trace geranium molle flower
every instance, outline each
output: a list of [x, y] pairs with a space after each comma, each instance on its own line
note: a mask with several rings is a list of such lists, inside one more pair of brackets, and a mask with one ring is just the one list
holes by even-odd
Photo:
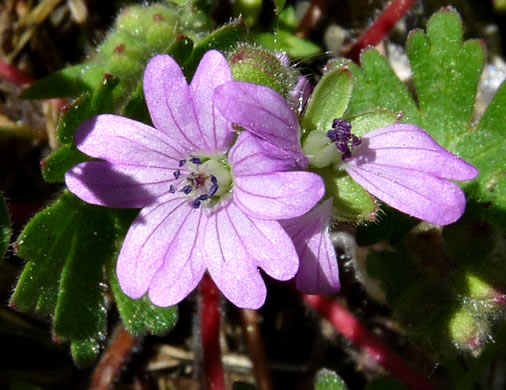
[[86, 202], [109, 207], [143, 208], [129, 230], [118, 258], [117, 273], [121, 287], [130, 298], [140, 298], [147, 292], [152, 302], [160, 306], [173, 305], [185, 298], [196, 286], [206, 270], [226, 297], [239, 307], [256, 309], [264, 303], [266, 291], [258, 266], [275, 279], [286, 280], [294, 276], [298, 268], [298, 259], [293, 243], [277, 220], [303, 215], [317, 203], [324, 193], [324, 185], [320, 177], [312, 173], [287, 171], [294, 166], [294, 159], [301, 166], [308, 165], [299, 145], [288, 146], [292, 154], [274, 148], [246, 132], [237, 136], [231, 125], [215, 107], [214, 92], [217, 86], [232, 80], [231, 71], [224, 57], [218, 51], [209, 51], [203, 58], [189, 86], [181, 69], [171, 57], [161, 54], [150, 61], [144, 74], [144, 92], [154, 128], [127, 118], [111, 115], [100, 115], [83, 123], [74, 136], [79, 150], [99, 160], [80, 164], [66, 174], [66, 183], [71, 191]]
[[[450, 180], [465, 181], [474, 179], [478, 173], [475, 167], [454, 155], [436, 143], [427, 132], [417, 126], [408, 124], [398, 124], [375, 130], [359, 138], [355, 136], [349, 122], [336, 118], [329, 132], [313, 131], [308, 135], [303, 148], [312, 165], [318, 169], [332, 164], [347, 172], [353, 179], [370, 193], [391, 206], [407, 214], [435, 224], [446, 225], [454, 222], [464, 213], [466, 201], [463, 191]], [[252, 84], [231, 81], [218, 87], [216, 91], [218, 108], [227, 119], [241, 126], [262, 139], [282, 148], [279, 138], [287, 140], [290, 132], [292, 138], [299, 138], [301, 129], [294, 113], [288, 114], [289, 105], [278, 93], [268, 88]], [[339, 288], [337, 268], [327, 265], [336, 261], [334, 252], [326, 249], [332, 246], [328, 232], [331, 208], [328, 201], [307, 215], [284, 222], [296, 245], [301, 262], [297, 280], [298, 287], [309, 293], [326, 293]], [[290, 114], [292, 119], [279, 122], [275, 120], [281, 111], [286, 119]], [[282, 125], [289, 122], [289, 126]]]

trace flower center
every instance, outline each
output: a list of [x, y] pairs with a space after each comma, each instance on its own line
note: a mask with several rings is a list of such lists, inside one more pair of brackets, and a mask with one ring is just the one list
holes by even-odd
[[303, 148], [304, 153], [309, 159], [311, 165], [317, 168], [323, 168], [333, 164], [339, 165], [341, 161], [344, 161], [352, 156], [352, 150], [361, 144], [361, 139], [351, 133], [351, 123], [341, 119], [335, 119], [332, 125], [332, 129], [326, 133], [319, 131], [314, 131], [310, 133], [304, 143]]
[[179, 160], [179, 168], [173, 172], [175, 182], [169, 186], [169, 193], [181, 192], [188, 196], [191, 202], [193, 208], [197, 209], [202, 205], [210, 206], [216, 203], [222, 195], [228, 193], [232, 182], [232, 178], [229, 167], [223, 158], [217, 159], [213, 157], [210, 158], [192, 157], [187, 160]]

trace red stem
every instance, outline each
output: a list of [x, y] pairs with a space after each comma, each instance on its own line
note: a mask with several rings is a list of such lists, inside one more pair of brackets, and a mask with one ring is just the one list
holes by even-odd
[[320, 21], [325, 10], [328, 4], [328, 0], [312, 0], [311, 3], [299, 24], [296, 32], [296, 36], [302, 38], [308, 38], [312, 30], [316, 24]]
[[138, 341], [138, 340], [125, 329], [123, 325], [119, 325], [116, 329], [110, 343], [96, 367], [92, 377], [89, 389], [98, 390], [107, 390], [111, 388], [122, 367], [131, 354]]
[[378, 18], [352, 47], [346, 55], [349, 58], [358, 63], [360, 62], [360, 52], [365, 48], [369, 46], [375, 46], [388, 36], [398, 21], [409, 11], [416, 1], [417, 0], [393, 0]]
[[403, 382], [412, 390], [438, 390], [423, 375], [416, 371], [396, 353], [393, 351], [376, 336], [366, 329], [351, 312], [340, 303], [320, 296], [312, 295], [303, 295], [304, 301], [311, 307], [318, 312], [331, 323], [337, 331], [350, 341], [358, 346], [379, 364], [397, 378]]
[[19, 87], [22, 87], [29, 84], [33, 83], [34, 79], [30, 76], [19, 70], [12, 65], [0, 59], [0, 79], [8, 81], [14, 84]]
[[221, 317], [219, 308], [220, 304], [220, 293], [216, 286], [209, 275], [205, 274], [200, 286], [201, 302], [201, 332], [203, 352], [203, 360], [207, 389], [210, 390], [225, 390], [225, 381], [223, 365], [221, 358], [221, 352], [219, 338]]
[[269, 390], [273, 389], [268, 366], [266, 360], [264, 344], [259, 325], [260, 321], [259, 316], [257, 311], [253, 310], [242, 309], [241, 314], [243, 333], [245, 336], [247, 341], [249, 353], [253, 362], [255, 381], [259, 390]]

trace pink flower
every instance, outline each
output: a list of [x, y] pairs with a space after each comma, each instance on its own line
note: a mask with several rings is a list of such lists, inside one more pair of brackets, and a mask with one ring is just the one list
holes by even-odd
[[[75, 133], [77, 149], [99, 160], [78, 165], [65, 175], [69, 190], [88, 203], [110, 207], [143, 208], [129, 230], [119, 256], [117, 270], [120, 285], [127, 295], [135, 299], [147, 293], [154, 304], [161, 306], [173, 305], [185, 298], [197, 285], [207, 270], [224, 295], [237, 306], [255, 309], [264, 304], [266, 288], [259, 271], [259, 267], [275, 279], [286, 280], [294, 276], [298, 268], [298, 259], [293, 243], [277, 220], [302, 216], [317, 203], [324, 193], [324, 184], [319, 176], [308, 172], [287, 171], [296, 165], [307, 167], [307, 160], [301, 152], [300, 144], [287, 141], [283, 144], [286, 150], [281, 151], [245, 132], [237, 136], [231, 125], [215, 107], [214, 91], [217, 86], [232, 80], [231, 71], [224, 57], [218, 51], [209, 51], [203, 58], [189, 86], [181, 69], [171, 57], [164, 55], [153, 58], [148, 65], [144, 77], [144, 92], [154, 128], [129, 119], [113, 115], [101, 115], [84, 122]], [[281, 122], [291, 119], [281, 116]]]
[[[336, 118], [333, 128], [327, 132], [313, 131], [307, 135], [303, 148], [313, 167], [320, 168], [330, 165], [345, 171], [359, 184], [369, 192], [391, 206], [407, 214], [432, 223], [442, 225], [453, 223], [464, 213], [466, 201], [463, 191], [450, 180], [463, 181], [474, 179], [478, 173], [477, 169], [440, 146], [422, 129], [410, 124], [398, 124], [379, 129], [358, 138], [352, 132], [351, 123]], [[232, 81], [219, 86], [216, 91], [218, 108], [227, 119], [262, 139], [284, 150], [287, 139], [292, 148], [296, 139], [300, 139], [301, 130], [295, 115], [286, 101], [276, 92], [268, 88], [252, 84]], [[326, 294], [339, 290], [337, 261], [329, 235], [331, 201], [327, 200], [306, 215], [282, 223], [294, 240], [301, 262], [296, 285], [305, 292]], [[281, 114], [284, 121], [276, 120]]]

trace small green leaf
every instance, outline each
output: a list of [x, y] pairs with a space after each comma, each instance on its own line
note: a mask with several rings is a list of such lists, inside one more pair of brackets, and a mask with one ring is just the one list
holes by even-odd
[[[109, 262], [106, 269], [111, 289], [116, 301], [117, 307], [125, 327], [133, 335], [141, 335], [148, 333], [159, 335], [165, 334], [176, 325], [178, 317], [178, 311], [176, 306], [164, 308], [153, 305], [147, 296], [136, 300], [129, 298], [122, 290], [119, 284], [116, 272], [116, 266], [117, 258], [113, 257]], [[117, 251], [118, 253], [123, 242], [123, 238], [132, 220], [132, 216], [128, 213], [124, 213], [118, 220], [118, 228]]]
[[73, 140], [73, 136], [77, 128], [82, 122], [91, 117], [90, 110], [91, 112], [91, 93], [85, 93], [79, 97], [67, 108], [65, 113], [59, 122], [57, 132], [59, 141], [65, 144], [70, 144]]
[[57, 182], [63, 182], [65, 173], [74, 166], [82, 162], [89, 161], [89, 157], [80, 152], [72, 143], [68, 145], [64, 145], [55, 151], [50, 155], [41, 163], [42, 169], [42, 174], [45, 181], [50, 183]]
[[73, 142], [73, 137], [76, 130], [84, 121], [96, 115], [113, 112], [116, 105], [115, 90], [119, 83], [119, 79], [112, 75], [106, 74], [95, 90], [91, 93], [85, 93], [75, 100], [65, 113], [58, 126], [58, 138], [64, 144], [69, 144]]
[[296, 36], [291, 32], [280, 29], [277, 33], [278, 34], [266, 33], [255, 34], [255, 41], [259, 44], [267, 49], [274, 51], [285, 51], [291, 58], [306, 59], [315, 56], [321, 53], [322, 49], [311, 41], [300, 38]]
[[275, 8], [276, 13], [279, 15], [283, 9], [286, 3], [286, 0], [274, 0]]
[[55, 98], [74, 97], [91, 90], [95, 87], [82, 77], [89, 65], [85, 64], [74, 65], [53, 73], [35, 82], [21, 94], [21, 97], [27, 99], [46, 99]]
[[188, 37], [180, 35], [175, 41], [169, 48], [166, 52], [166, 54], [170, 55], [178, 64], [182, 65], [191, 54], [194, 46], [194, 42]]
[[352, 126], [352, 133], [357, 136], [360, 137], [368, 133], [378, 129], [396, 124], [399, 120], [401, 116], [400, 115], [387, 110], [378, 110], [360, 115], [350, 118], [343, 118], [351, 122]]
[[326, 190], [326, 196], [333, 198], [333, 213], [337, 218], [342, 219], [359, 221], [372, 219], [377, 209], [376, 203], [371, 195], [360, 186], [346, 173], [341, 171], [336, 171], [333, 166], [314, 171], [324, 179]]
[[317, 374], [315, 380], [315, 390], [347, 390], [348, 388], [342, 379], [334, 372], [326, 369], [321, 369]]
[[76, 222], [79, 228], [73, 235], [59, 238], [71, 241], [71, 247], [62, 273], [55, 314], [53, 331], [56, 337], [61, 340], [93, 340], [100, 341], [105, 338], [106, 324], [106, 312], [103, 281], [104, 281], [103, 268], [107, 260], [115, 254], [113, 222], [108, 216], [107, 209], [95, 206], [83, 205], [81, 218]]
[[[457, 153], [463, 158], [475, 165], [480, 171], [479, 177], [472, 183], [465, 186], [470, 197], [490, 209], [494, 209], [498, 207], [503, 210], [506, 208], [506, 137], [506, 123], [505, 119], [506, 105], [506, 83], [503, 83], [476, 128], [467, 132], [457, 146]], [[504, 226], [504, 217], [500, 223]]]
[[349, 62], [347, 65], [354, 75], [353, 93], [344, 117], [353, 117], [366, 112], [375, 111], [381, 109], [386, 109], [395, 112], [402, 112], [404, 115], [403, 121], [407, 123], [418, 123], [419, 112], [416, 105], [409, 93], [406, 87], [397, 77], [384, 57], [374, 49], [370, 49], [363, 52], [361, 56], [361, 67]]
[[483, 68], [485, 55], [482, 45], [477, 41], [462, 42], [462, 23], [457, 12], [449, 8], [441, 11], [432, 16], [428, 23], [427, 35], [420, 31], [416, 31], [409, 36], [407, 44], [407, 52], [413, 72], [419, 106], [422, 113], [420, 124], [442, 145], [452, 150], [451, 146], [458, 136], [466, 132], [470, 128], [478, 83]]
[[193, 76], [201, 59], [206, 52], [213, 49], [226, 52], [229, 51], [240, 42], [246, 40], [247, 27], [243, 21], [235, 21], [216, 30], [205, 38], [197, 45], [195, 47], [192, 53], [185, 62], [183, 67], [186, 77], [190, 80]]
[[10, 243], [11, 231], [9, 216], [7, 206], [3, 196], [0, 192], [0, 262], [2, 261]]
[[90, 112], [93, 116], [104, 113], [109, 113], [114, 112], [115, 102], [113, 93], [114, 89], [118, 86], [119, 82], [118, 78], [114, 76], [106, 73], [101, 82], [93, 92], [90, 103]]
[[100, 344], [94, 339], [89, 339], [87, 340], [73, 340], [71, 344], [71, 351], [72, 357], [77, 367], [81, 368], [85, 368], [91, 365], [96, 359], [100, 350]]
[[314, 130], [325, 131], [331, 130], [334, 119], [342, 118], [347, 106], [352, 93], [353, 85], [352, 74], [347, 68], [340, 68], [331, 71], [322, 78], [315, 89], [309, 102], [304, 116], [302, 122], [302, 126], [305, 132]]

